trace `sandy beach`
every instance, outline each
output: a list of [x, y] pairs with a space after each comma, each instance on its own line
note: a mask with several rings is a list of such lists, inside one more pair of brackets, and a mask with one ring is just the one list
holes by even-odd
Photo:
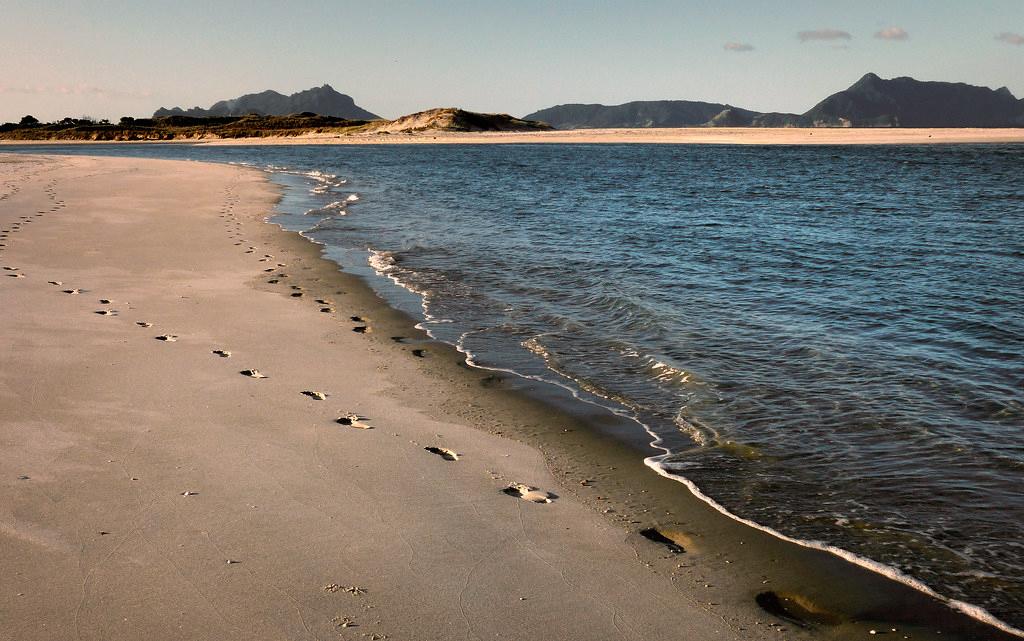
[[[304, 238], [265, 223], [279, 194], [257, 169], [191, 162], [2, 154], [0, 160], [0, 291], [5, 329], [0, 338], [0, 629], [1, 640], [230, 639], [864, 639], [874, 631], [912, 639], [1011, 638], [924, 594], [831, 554], [789, 543], [726, 517], [642, 464], [644, 454], [584, 425], [587, 419], [532, 400], [517, 382], [466, 367], [456, 351], [425, 339], [405, 316], [387, 307], [359, 279], [341, 272]], [[1024, 130], [705, 130], [596, 131], [450, 136], [377, 136], [375, 142], [707, 142], [738, 144], [828, 144], [905, 142], [1023, 142]], [[356, 139], [287, 138], [287, 143], [368, 143]], [[265, 140], [218, 141], [212, 144], [267, 144]]]
[[359, 135], [309, 134], [301, 137], [219, 140], [210, 140], [206, 144], [420, 144], [541, 144], [545, 143], [608, 144], [718, 144], [741, 145], [849, 145], [910, 144], [1024, 143], [1024, 129], [970, 129], [856, 128], [723, 128], [582, 129], [541, 132], [499, 132], [491, 133], [423, 132]]

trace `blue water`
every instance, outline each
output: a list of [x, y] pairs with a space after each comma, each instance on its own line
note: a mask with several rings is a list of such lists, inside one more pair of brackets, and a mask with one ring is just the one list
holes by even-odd
[[421, 316], [430, 333], [465, 350], [474, 362], [570, 386], [583, 398], [637, 419], [669, 453], [652, 462], [685, 477], [731, 512], [799, 539], [822, 541], [896, 568], [948, 597], [977, 605], [1017, 627], [1024, 627], [1024, 177], [1024, 146], [772, 147], [607, 145], [459, 146], [351, 147], [116, 147], [111, 153], [226, 161], [273, 168], [287, 192], [278, 221], [323, 243], [343, 267], [364, 275], [397, 305]]

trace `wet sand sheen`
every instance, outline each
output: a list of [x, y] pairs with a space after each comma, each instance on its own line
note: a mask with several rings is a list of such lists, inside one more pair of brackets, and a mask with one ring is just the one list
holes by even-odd
[[[369, 638], [767, 638], [855, 638], [894, 628], [915, 638], [998, 638], [998, 634], [922, 595], [822, 552], [798, 548], [724, 517], [643, 466], [642, 456], [585, 425], [608, 417], [571, 415], [527, 398], [521, 382], [466, 368], [458, 352], [430, 343], [430, 358], [416, 358], [424, 343], [392, 338], [417, 336], [409, 318], [384, 306], [358, 279], [340, 272], [303, 238], [262, 223], [277, 195], [258, 172], [235, 167], [149, 160], [7, 157], [0, 161], [3, 181], [19, 190], [0, 202], [0, 225], [13, 233], [0, 259], [25, 277], [0, 281], [11, 315], [0, 364], [2, 468], [13, 472], [0, 481], [6, 499], [0, 507], [0, 567], [10, 586], [0, 597], [0, 630], [17, 638], [328, 638], [349, 630]], [[67, 204], [25, 230], [12, 226], [25, 211], [43, 210], [58, 198]], [[285, 263], [270, 284], [262, 268], [264, 251]], [[94, 314], [98, 298], [117, 301], [117, 315]], [[91, 296], [65, 296], [50, 280]], [[328, 300], [338, 313], [320, 312]]]

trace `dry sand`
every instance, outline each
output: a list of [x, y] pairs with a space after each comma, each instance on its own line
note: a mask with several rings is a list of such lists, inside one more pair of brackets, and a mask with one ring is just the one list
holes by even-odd
[[[258, 171], [231, 166], [155, 160], [0, 155], [0, 267], [3, 328], [0, 351], [0, 640], [322, 639], [854, 639], [891, 626], [916, 638], [997, 638], [994, 633], [930, 598], [824, 553], [791, 545], [727, 519], [642, 465], [640, 455], [517, 393], [511, 382], [463, 367], [457, 354], [413, 334], [408, 319], [385, 307], [356, 278], [342, 274], [308, 241], [263, 223], [278, 195]], [[754, 596], [768, 590], [794, 597], [783, 604], [813, 624], [806, 628], [760, 610]]]
[[1024, 129], [978, 129], [814, 128], [641, 128], [635, 129], [590, 129], [538, 132], [471, 133], [431, 132], [351, 135], [313, 134], [297, 137], [219, 140], [205, 141], [209, 144], [225, 145], [270, 144], [417, 144], [552, 143], [648, 143], [673, 144], [799, 145], [941, 144], [962, 143], [1024, 143]]

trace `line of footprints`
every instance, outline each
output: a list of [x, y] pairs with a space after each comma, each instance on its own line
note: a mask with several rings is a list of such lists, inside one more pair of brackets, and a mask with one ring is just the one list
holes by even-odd
[[[34, 215], [23, 215], [10, 224], [0, 228], [0, 256], [5, 251], [14, 239], [13, 235], [25, 230], [27, 225], [48, 214], [59, 212], [66, 207], [65, 201], [58, 199], [55, 188], [56, 182], [51, 180], [44, 188], [44, 192], [51, 203], [49, 209], [38, 210]], [[20, 191], [20, 187], [14, 185], [0, 200], [4, 200]], [[7, 275], [11, 277], [18, 278], [23, 277], [16, 269], [7, 267], [5, 271], [14, 272]]]
[[[514, 482], [503, 489], [502, 493], [535, 503], [551, 503], [558, 496], [527, 484]], [[232, 211], [237, 199], [228, 187], [226, 202], [221, 211], [221, 217], [228, 218], [227, 227], [234, 227], [233, 235], [237, 240], [234, 245], [246, 246], [240, 232], [241, 222]], [[368, 418], [357, 413], [343, 412], [334, 422], [342, 426], [360, 430], [370, 430], [374, 429]], [[437, 446], [426, 446], [424, 450], [450, 462], [459, 461], [462, 455], [448, 448]], [[110, 317], [120, 316], [119, 310], [113, 308], [114, 300], [101, 298], [97, 301], [102, 307], [92, 312], [98, 315]], [[85, 294], [90, 290], [79, 288], [64, 288], [64, 282], [52, 279], [48, 284], [60, 288], [61, 293], [74, 296]], [[363, 334], [370, 333], [372, 329], [365, 319], [359, 316], [351, 316], [350, 320], [357, 324], [352, 331]], [[239, 370], [240, 375], [256, 380], [267, 379], [268, 375], [256, 368]], [[301, 394], [314, 401], [324, 401], [330, 396], [323, 391], [302, 390]], [[334, 303], [327, 299], [317, 299], [321, 312], [335, 313]], [[155, 340], [167, 343], [178, 342], [179, 335], [166, 333], [154, 336]], [[25, 278], [23, 271], [12, 266], [2, 266], [9, 277]], [[231, 358], [232, 354], [228, 349], [218, 348], [210, 350], [212, 355], [221, 358]], [[292, 285], [291, 297], [300, 298], [304, 295], [303, 288], [297, 285]], [[281, 278], [286, 278], [287, 274], [279, 273], [266, 282], [273, 284], [279, 283]], [[138, 319], [134, 324], [141, 328], [151, 328], [153, 323]], [[412, 355], [424, 358], [424, 349], [415, 349]], [[274, 258], [271, 254], [264, 254], [260, 262], [269, 262]], [[286, 265], [278, 262], [277, 267], [263, 270], [267, 272], [273, 272]], [[256, 246], [247, 246], [246, 254], [256, 253]], [[196, 496], [198, 492], [184, 491], [181, 496]], [[391, 337], [395, 342], [403, 342], [404, 337]]]

